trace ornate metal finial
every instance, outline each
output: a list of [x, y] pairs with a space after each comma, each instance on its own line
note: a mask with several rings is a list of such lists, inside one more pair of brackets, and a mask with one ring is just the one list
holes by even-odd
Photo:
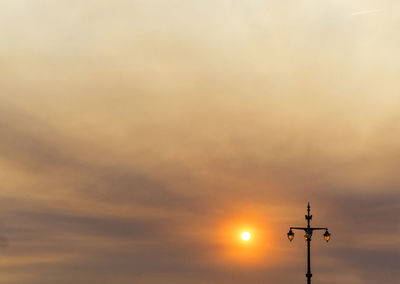
[[310, 215], [310, 204], [308, 201], [307, 210], [307, 215], [305, 215], [306, 220], [312, 220], [312, 215]]

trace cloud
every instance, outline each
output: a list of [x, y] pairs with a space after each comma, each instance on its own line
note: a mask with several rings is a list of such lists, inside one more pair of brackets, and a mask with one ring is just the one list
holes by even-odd
[[[89, 4], [77, 1], [52, 3], [45, 1], [33, 6], [26, 2], [0, 10], [4, 43], [1, 48], [3, 73], [0, 100], [0, 160], [2, 187], [0, 194], [0, 235], [9, 240], [8, 246], [0, 246], [3, 283], [117, 283], [234, 283], [261, 282], [288, 283], [304, 279], [304, 243], [299, 233], [290, 245], [286, 239], [288, 226], [303, 226], [306, 203], [311, 202], [314, 226], [329, 226], [333, 239], [328, 245], [318, 233], [313, 240], [314, 279], [321, 283], [397, 283], [400, 276], [397, 271], [399, 217], [398, 138], [398, 55], [397, 29], [388, 12], [388, 19], [372, 25], [349, 21], [344, 15], [352, 6], [347, 2], [298, 4], [255, 2], [244, 5], [230, 1], [189, 3], [156, 1], [97, 1]], [[231, 229], [250, 224], [259, 230], [258, 258], [238, 258], [241, 247], [231, 240]]]
[[372, 10], [365, 10], [354, 12], [351, 14], [352, 16], [361, 15], [369, 14], [374, 13], [378, 13], [383, 11], [383, 9], [374, 9]]

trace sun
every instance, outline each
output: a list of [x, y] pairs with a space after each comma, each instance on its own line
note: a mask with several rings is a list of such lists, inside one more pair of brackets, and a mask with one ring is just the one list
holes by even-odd
[[243, 232], [242, 234], [242, 238], [244, 241], [248, 241], [249, 240], [251, 236], [249, 232]]

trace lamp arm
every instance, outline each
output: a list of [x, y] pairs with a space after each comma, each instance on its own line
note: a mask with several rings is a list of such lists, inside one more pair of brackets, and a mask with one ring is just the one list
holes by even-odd
[[299, 227], [290, 227], [290, 230], [307, 230], [307, 228]]
[[328, 228], [310, 228], [313, 230], [328, 230]]

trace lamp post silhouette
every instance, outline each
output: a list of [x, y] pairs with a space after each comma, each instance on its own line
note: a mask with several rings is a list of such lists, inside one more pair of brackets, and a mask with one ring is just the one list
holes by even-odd
[[332, 235], [328, 232], [328, 228], [314, 228], [310, 226], [310, 222], [312, 219], [312, 215], [310, 215], [310, 205], [308, 202], [307, 211], [307, 215], [305, 215], [305, 219], [307, 220], [307, 227], [290, 227], [290, 229], [287, 235], [290, 242], [294, 239], [294, 234], [293, 230], [304, 230], [305, 232], [305, 236], [304, 236], [307, 243], [307, 273], [306, 275], [308, 284], [311, 284], [311, 279], [312, 275], [311, 273], [310, 252], [310, 247], [311, 239], [313, 232], [313, 231], [320, 230], [325, 230], [325, 232], [323, 235], [327, 243], [330, 239]]

